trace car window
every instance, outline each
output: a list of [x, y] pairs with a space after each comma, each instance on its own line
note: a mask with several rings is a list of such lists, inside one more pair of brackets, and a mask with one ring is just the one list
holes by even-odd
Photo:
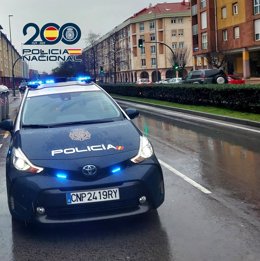
[[211, 69], [209, 70], [205, 70], [205, 73], [206, 77], [214, 76], [215, 75], [219, 73], [219, 70], [217, 69]]
[[42, 125], [55, 124], [70, 123], [82, 121], [87, 121], [118, 120], [123, 118], [121, 112], [111, 100], [101, 91], [91, 91], [87, 92], [63, 93], [30, 97], [26, 99], [22, 114], [22, 125], [33, 125], [38, 124]]
[[198, 78], [200, 78], [202, 73], [201, 71], [193, 71], [191, 77], [191, 79]]

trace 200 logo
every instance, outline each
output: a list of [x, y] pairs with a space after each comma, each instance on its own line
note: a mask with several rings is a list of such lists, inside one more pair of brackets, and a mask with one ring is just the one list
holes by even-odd
[[[33, 35], [29, 40], [24, 43], [26, 45], [52, 45], [56, 44], [61, 41], [66, 44], [69, 45], [76, 44], [74, 43], [78, 42], [81, 36], [81, 31], [79, 27], [75, 24], [73, 23], [67, 23], [60, 27], [58, 24], [54, 23], [48, 23], [46, 24], [40, 29], [37, 24], [33, 23], [29, 23], [24, 26], [23, 30], [23, 34], [27, 36], [28, 30], [29, 27], [34, 28], [35, 31]], [[39, 35], [40, 35], [41, 41], [36, 40]]]

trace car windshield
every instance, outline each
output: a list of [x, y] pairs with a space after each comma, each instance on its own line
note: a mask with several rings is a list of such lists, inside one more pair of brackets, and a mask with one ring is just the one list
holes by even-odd
[[123, 119], [122, 113], [110, 99], [107, 95], [100, 91], [90, 91], [86, 92], [63, 93], [55, 94], [51, 94], [39, 96], [29, 97], [26, 99], [22, 113], [22, 123], [23, 127], [39, 127], [71, 124], [76, 123], [90, 123], [114, 121]]

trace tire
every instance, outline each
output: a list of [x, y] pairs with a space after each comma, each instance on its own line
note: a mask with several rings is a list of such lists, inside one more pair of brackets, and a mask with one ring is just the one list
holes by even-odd
[[217, 76], [216, 79], [216, 83], [219, 84], [224, 84], [226, 81], [224, 77], [222, 76]]
[[19, 226], [29, 227], [31, 224], [31, 220], [23, 220], [19, 217], [17, 215], [12, 209], [10, 199], [9, 193], [7, 196], [8, 198], [8, 205], [9, 211], [11, 215], [12, 219], [12, 223], [15, 224], [17, 224]]

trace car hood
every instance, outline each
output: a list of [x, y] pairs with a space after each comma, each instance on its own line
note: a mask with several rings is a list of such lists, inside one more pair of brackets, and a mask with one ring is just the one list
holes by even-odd
[[134, 151], [139, 149], [140, 139], [140, 131], [135, 127], [131, 121], [127, 120], [113, 122], [96, 124], [65, 126], [66, 127], [22, 129], [15, 134], [14, 139], [14, 147], [20, 147], [24, 154], [31, 160], [68, 160], [92, 157], [101, 157]]

